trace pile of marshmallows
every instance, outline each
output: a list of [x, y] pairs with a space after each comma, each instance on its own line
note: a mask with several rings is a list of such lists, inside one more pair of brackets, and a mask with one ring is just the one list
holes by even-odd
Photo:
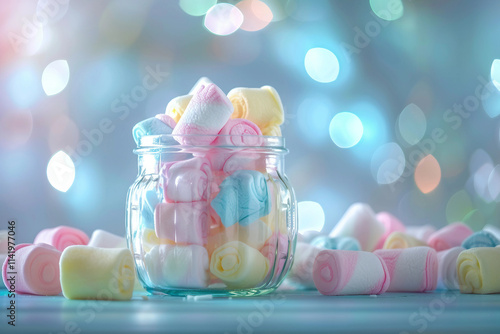
[[7, 289], [22, 294], [47, 295], [57, 295], [62, 292], [67, 299], [86, 299], [127, 300], [131, 298], [133, 291], [143, 289], [136, 282], [134, 261], [131, 252], [126, 247], [126, 242], [124, 238], [102, 230], [95, 230], [90, 239], [86, 233], [78, 229], [67, 226], [60, 226], [40, 231], [35, 238], [33, 244], [17, 244], [14, 249], [7, 248], [7, 231], [0, 231], [0, 249], [6, 249], [8, 253], [3, 255], [2, 279]]
[[242, 147], [259, 147], [265, 144], [265, 136], [280, 136], [284, 115], [282, 103], [276, 90], [269, 86], [258, 88], [236, 88], [231, 90], [227, 96], [214, 84], [202, 78], [195, 86], [191, 94], [174, 98], [167, 104], [166, 113], [139, 122], [133, 129], [133, 136], [138, 146], [143, 146], [142, 137], [150, 135], [171, 135], [163, 138], [162, 143], [169, 145], [183, 145], [183, 152], [192, 152], [194, 157], [178, 161], [161, 161], [159, 187], [145, 192], [140, 213], [141, 223], [134, 237], [141, 241], [144, 252], [145, 279], [158, 288], [226, 288], [235, 289], [254, 288], [265, 279], [273, 267], [277, 248], [288, 247], [287, 234], [284, 239], [274, 225], [272, 199], [274, 190], [264, 156]]
[[500, 243], [500, 229], [488, 225], [481, 231], [475, 233], [466, 225], [460, 222], [450, 224], [438, 230], [429, 225], [418, 227], [406, 227], [395, 217], [386, 211], [375, 214], [368, 204], [357, 203], [350, 206], [328, 237], [314, 232], [305, 233], [297, 244], [294, 263], [288, 278], [292, 282], [307, 288], [317, 288], [320, 293], [327, 295], [381, 294], [385, 292], [424, 292], [438, 289], [458, 290], [462, 293], [474, 293], [479, 294], [500, 293]]

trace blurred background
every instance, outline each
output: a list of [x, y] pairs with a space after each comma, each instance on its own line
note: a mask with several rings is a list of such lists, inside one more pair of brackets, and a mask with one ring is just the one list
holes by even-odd
[[322, 229], [328, 233], [352, 202], [367, 202], [377, 211], [390, 211], [408, 225], [432, 224], [437, 227], [462, 220], [477, 230], [487, 223], [500, 226], [500, 42], [500, 1], [446, 1], [366, 0], [350, 1], [262, 0], [224, 1], [208, 0], [152, 1], [1, 0], [0, 8], [1, 35], [0, 46], [0, 229], [6, 229], [8, 219], [17, 219], [17, 242], [31, 242], [40, 229], [64, 224], [78, 227], [90, 234], [96, 227], [124, 235], [126, 192], [137, 176], [137, 164], [131, 130], [136, 122], [163, 112], [170, 99], [187, 93], [199, 78], [205, 75], [222, 88], [273, 86], [280, 92], [287, 116], [282, 129], [290, 152], [286, 159], [286, 170], [304, 211], [310, 212], [301, 229]]

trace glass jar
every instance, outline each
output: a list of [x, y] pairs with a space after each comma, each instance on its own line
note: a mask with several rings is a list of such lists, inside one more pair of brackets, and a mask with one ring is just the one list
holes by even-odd
[[126, 220], [128, 245], [134, 256], [138, 277], [145, 289], [152, 293], [163, 293], [173, 295], [188, 295], [207, 294], [227, 296], [251, 296], [272, 292], [281, 284], [292, 264], [297, 234], [297, 220], [295, 195], [284, 172], [284, 155], [288, 152], [281, 137], [246, 135], [241, 136], [159, 135], [142, 137], [135, 152], [138, 156], [138, 177], [128, 191]]

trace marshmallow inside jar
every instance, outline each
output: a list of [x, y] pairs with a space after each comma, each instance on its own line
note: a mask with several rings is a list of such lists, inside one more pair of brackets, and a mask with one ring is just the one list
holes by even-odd
[[264, 89], [258, 94], [244, 95], [247, 102], [246, 111], [235, 118], [234, 104], [216, 84], [206, 81], [195, 86], [189, 95], [173, 98], [166, 108], [166, 117], [154, 116], [166, 124], [141, 132], [141, 136], [133, 135], [138, 145], [134, 151], [138, 156], [138, 174], [127, 195], [127, 227], [128, 245], [133, 255], [139, 279], [146, 290], [155, 294], [184, 295], [252, 296], [270, 293], [280, 285], [290, 268], [297, 235], [296, 201], [293, 189], [285, 174], [284, 157], [288, 151], [279, 128], [284, 114], [276, 89]]

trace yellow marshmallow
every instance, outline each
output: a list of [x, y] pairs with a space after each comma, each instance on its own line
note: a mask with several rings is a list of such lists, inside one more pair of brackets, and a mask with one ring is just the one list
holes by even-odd
[[398, 249], [415, 247], [422, 246], [429, 246], [425, 242], [409, 235], [408, 234], [396, 231], [390, 234], [387, 238], [383, 246], [383, 249]]
[[234, 111], [230, 118], [242, 118], [250, 120], [258, 126], [262, 130], [273, 126], [282, 124], [284, 120], [284, 113], [281, 100], [276, 90], [270, 86], [264, 86], [260, 88], [235, 88], [230, 91], [227, 96], [233, 105]]
[[131, 298], [133, 293], [135, 277], [134, 263], [132, 254], [128, 248], [101, 248], [79, 245], [67, 247], [63, 252], [60, 259], [60, 279], [63, 295], [69, 299], [80, 299], [127, 300]]
[[461, 293], [487, 294], [494, 293], [500, 293], [500, 247], [480, 247], [466, 250], [461, 252], [457, 259], [457, 267], [459, 287]]
[[155, 232], [155, 230], [147, 228], [143, 228], [142, 233], [142, 242], [143, 248], [145, 252], [149, 252], [154, 246], [164, 244], [168, 244], [172, 245], [176, 243], [168, 239], [162, 239], [158, 238]]
[[274, 125], [267, 128], [261, 130], [263, 135], [268, 136], [276, 136], [280, 137], [282, 136], [281, 129], [279, 125]]
[[175, 121], [177, 123], [183, 114], [192, 97], [192, 95], [182, 95], [184, 96], [179, 96], [171, 100], [167, 105], [165, 114], [173, 118]]
[[212, 255], [210, 263], [210, 269], [211, 273], [220, 279], [230, 288], [234, 288], [239, 289], [256, 287], [265, 277], [269, 269], [269, 260], [257, 250], [239, 241], [233, 241], [225, 244], [215, 250]]

